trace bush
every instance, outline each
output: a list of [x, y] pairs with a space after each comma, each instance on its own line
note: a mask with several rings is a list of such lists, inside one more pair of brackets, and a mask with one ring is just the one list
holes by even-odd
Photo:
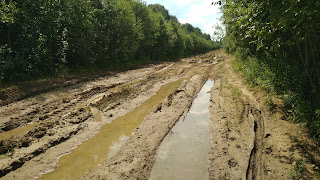
[[318, 34], [320, 34], [320, 24], [318, 20], [320, 17], [318, 10], [320, 7], [320, 2], [315, 0], [305, 1], [281, 1], [281, 3], [269, 0], [262, 1], [230, 0], [228, 1], [219, 1], [222, 6], [223, 18], [226, 28], [226, 36], [223, 40], [223, 47], [229, 52], [234, 54], [237, 59], [235, 63], [236, 68], [243, 72], [245, 78], [251, 85], [261, 87], [266, 90], [283, 98], [289, 111], [290, 117], [293, 121], [306, 124], [309, 128], [312, 136], [317, 138], [320, 144], [320, 131], [316, 128], [320, 127], [318, 112], [320, 108], [320, 49], [318, 45], [320, 41]]
[[201, 32], [199, 28], [189, 25], [190, 32], [185, 30], [183, 25], [179, 23], [176, 17], [170, 15], [168, 11], [161, 5], [147, 5], [140, 1], [130, 0], [114, 0], [92, 1], [83, 0], [57, 1], [43, 1], [17, 0], [13, 2], [1, 0], [0, 5], [0, 32], [1, 36], [0, 43], [0, 85], [29, 79], [65, 75], [69, 69], [80, 68], [93, 69], [97, 67], [125, 66], [153, 60], [173, 59], [205, 52], [219, 48], [219, 44], [210, 40], [210, 36]]

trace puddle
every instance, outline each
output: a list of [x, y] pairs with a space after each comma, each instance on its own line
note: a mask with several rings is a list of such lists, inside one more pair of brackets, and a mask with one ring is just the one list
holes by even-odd
[[211, 94], [209, 93], [215, 82], [209, 80], [203, 87], [194, 101], [189, 112], [183, 121], [179, 121], [172, 129], [166, 137], [165, 137], [158, 150], [155, 163], [151, 172], [149, 180], [163, 180], [167, 179], [174, 180], [182, 180], [209, 179], [208, 169], [209, 165], [209, 157], [208, 153], [211, 146], [211, 136], [208, 131], [210, 123], [209, 112], [209, 101]]
[[102, 127], [99, 132], [95, 136], [84, 142], [70, 153], [60, 158], [57, 164], [57, 169], [42, 176], [38, 179], [50, 179], [54, 180], [59, 179], [79, 179], [83, 176], [90, 170], [95, 168], [110, 156], [114, 155], [121, 147], [132, 133], [136, 127], [138, 127], [146, 116], [147, 116], [153, 107], [159, 103], [166, 97], [175, 91], [179, 87], [180, 87], [184, 79], [180, 79], [180, 80], [169, 83], [162, 86], [159, 90], [156, 95], [153, 96], [140, 105], [138, 108]]
[[0, 134], [0, 141], [3, 140], [12, 138], [16, 138], [15, 137], [28, 132], [41, 123], [39, 123], [39, 122], [37, 123], [30, 124], [20, 127], [4, 132]]

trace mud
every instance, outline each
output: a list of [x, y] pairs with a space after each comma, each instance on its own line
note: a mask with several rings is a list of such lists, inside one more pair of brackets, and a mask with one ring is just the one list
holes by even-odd
[[[24, 164], [28, 162], [39, 167], [35, 173], [27, 173], [29, 178], [33, 178], [53, 168], [57, 157], [59, 157], [66, 153], [86, 139], [94, 135], [101, 126], [111, 120], [119, 114], [124, 113], [126, 109], [129, 111], [133, 109], [154, 91], [149, 91], [152, 86], [160, 80], [160, 77], [154, 75], [155, 69], [159, 69], [159, 65], [154, 67], [131, 71], [120, 74], [116, 77], [104, 79], [79, 86], [62, 90], [58, 92], [49, 92], [45, 94], [41, 94], [32, 98], [17, 102], [1, 109], [1, 116], [5, 117], [2, 122], [5, 128], [7, 122], [14, 122], [18, 119], [24, 119], [31, 123], [24, 126], [23, 122], [19, 125], [24, 131], [18, 131], [15, 129], [7, 131], [1, 134], [4, 139], [0, 145], [2, 155], [1, 160], [1, 177], [16, 169], [20, 170], [24, 170], [26, 166]], [[90, 111], [90, 107], [95, 107], [94, 105], [104, 101], [105, 97], [119, 97], [123, 98], [109, 98], [111, 104], [107, 108], [113, 107], [104, 115], [109, 118], [104, 122], [96, 123]], [[39, 160], [31, 161], [40, 155], [45, 154], [49, 150], [66, 141], [68, 145], [62, 145], [59, 151], [45, 157], [51, 159], [51, 165], [48, 165], [47, 170], [41, 167], [41, 163], [37, 164]], [[118, 92], [103, 93], [99, 94], [102, 91], [96, 91], [101, 84], [111, 89], [122, 84]], [[132, 85], [132, 81], [140, 78], [144, 79], [147, 73], [150, 82], [146, 84], [137, 83]], [[52, 117], [40, 121], [36, 116], [44, 116], [52, 113]], [[129, 89], [136, 89], [141, 93], [127, 93]], [[56, 109], [62, 109], [52, 112], [48, 111], [46, 107]], [[77, 139], [76, 143], [68, 140], [73, 137]], [[137, 98], [142, 93], [148, 91], [143, 97]], [[133, 104], [120, 105], [122, 102], [128, 102]], [[28, 176], [21, 174], [20, 178], [28, 178]], [[25, 113], [18, 114], [14, 113], [20, 110]], [[123, 86], [124, 83], [128, 81], [127, 86]], [[11, 138], [6, 140], [4, 135]], [[120, 107], [121, 109], [114, 110], [116, 107]], [[166, 66], [162, 65], [160, 70]], [[134, 98], [136, 102], [131, 102]], [[29, 118], [32, 113], [34, 115]], [[35, 169], [30, 170], [35, 172]], [[155, 88], [161, 85], [159, 84]], [[66, 100], [67, 98], [71, 101]]]
[[213, 86], [214, 82], [209, 80], [203, 87], [192, 104], [190, 110], [183, 121], [180, 121], [175, 125], [162, 142], [157, 152], [156, 160], [152, 169], [151, 174], [149, 179], [172, 179], [170, 180], [179, 179], [189, 180], [198, 179], [209, 179], [208, 169], [209, 165], [209, 160], [208, 153], [211, 146], [211, 135], [208, 131], [210, 126], [209, 109], [210, 91]]
[[79, 179], [83, 176], [90, 170], [95, 168], [101, 163], [108, 158], [109, 150], [113, 143], [114, 143], [123, 136], [130, 136], [134, 129], [138, 127], [144, 118], [151, 110], [151, 109], [163, 99], [175, 91], [182, 83], [183, 79], [163, 85], [157, 93], [134, 110], [125, 115], [118, 118], [114, 120], [110, 123], [103, 126], [95, 136], [84, 142], [79, 146], [75, 149], [71, 151], [68, 155], [62, 157], [57, 164], [58, 168], [51, 172], [42, 176], [42, 177], [38, 179]]
[[[272, 112], [263, 104], [266, 92], [248, 87], [239, 73], [234, 71], [232, 67], [232, 57], [221, 51], [214, 51], [206, 54], [185, 59], [175, 62], [165, 63], [123, 72], [107, 72], [89, 77], [84, 76], [57, 80], [29, 83], [28, 88], [22, 89], [28, 85], [12, 87], [1, 90], [0, 95], [1, 100], [0, 115], [0, 178], [5, 179], [35, 179], [41, 177], [48, 180], [47, 175], [61, 169], [68, 170], [59, 164], [64, 161], [66, 166], [76, 168], [70, 172], [80, 175], [71, 175], [69, 179], [148, 179], [156, 159], [157, 150], [163, 140], [177, 122], [183, 121], [195, 98], [206, 80], [211, 79], [215, 81], [215, 86], [212, 90], [209, 109], [211, 125], [209, 129], [212, 138], [208, 158], [209, 164], [207, 168], [210, 179], [291, 179], [292, 170], [299, 161], [305, 162], [306, 170], [303, 174], [299, 175], [299, 179], [313, 179], [319, 175], [319, 149], [313, 141], [308, 138], [308, 132], [304, 126], [290, 123], [284, 114], [281, 100], [272, 97], [275, 106]], [[77, 159], [90, 151], [79, 150], [87, 144], [94, 149], [100, 146], [106, 150], [90, 155], [98, 159], [86, 170], [77, 170], [77, 164], [87, 165]], [[148, 101], [156, 94], [158, 90], [166, 84], [175, 82], [182, 78], [186, 79], [181, 86], [157, 100], [152, 105]], [[146, 102], [150, 104], [139, 118], [125, 118], [122, 123], [113, 128], [106, 130], [105, 129], [126, 115], [134, 112]], [[107, 135], [103, 137], [104, 132], [111, 132], [112, 129], [117, 136], [110, 140], [107, 146], [102, 145], [101, 141], [114, 135]], [[129, 125], [131, 129], [125, 133], [116, 130], [121, 130]], [[97, 139], [97, 143], [88, 143], [91, 139]], [[130, 122], [138, 122], [131, 126]], [[75, 159], [69, 159], [73, 155]], [[88, 173], [84, 172], [90, 169]]]
[[[271, 112], [264, 104], [264, 98], [265, 92], [248, 87], [239, 73], [234, 71], [232, 67], [232, 57], [226, 55], [223, 65], [218, 72], [219, 76], [215, 82], [215, 87], [212, 91], [211, 113], [213, 127], [212, 128], [212, 147], [209, 154], [210, 164], [209, 171], [210, 179], [294, 179], [291, 173], [297, 161], [303, 161], [307, 169], [307, 171], [300, 175], [299, 179], [314, 179], [319, 175], [315, 168], [320, 165], [315, 161], [310, 161], [299, 148], [292, 148], [292, 136], [308, 139], [306, 131], [302, 126], [293, 124], [285, 120], [282, 104], [278, 100], [273, 103], [276, 110]], [[319, 159], [319, 153], [313, 153], [312, 159]], [[304, 144], [314, 147], [315, 144], [309, 140]], [[319, 150], [319, 148], [314, 148], [314, 152]]]

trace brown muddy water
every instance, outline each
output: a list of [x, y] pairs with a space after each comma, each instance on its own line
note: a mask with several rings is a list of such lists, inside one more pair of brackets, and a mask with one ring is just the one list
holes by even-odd
[[61, 179], [79, 179], [83, 176], [90, 170], [98, 167], [98, 165], [116, 153], [136, 128], [142, 123], [143, 119], [147, 116], [154, 106], [161, 102], [166, 97], [175, 91], [179, 87], [180, 87], [184, 78], [176, 81], [164, 85], [159, 89], [157, 93], [134, 110], [104, 126], [100, 130], [97, 134], [88, 140], [84, 142], [70, 153], [60, 158], [57, 165], [57, 169], [42, 176], [38, 179], [50, 179], [54, 180]]
[[28, 132], [41, 123], [39, 122], [30, 124], [20, 127], [13, 129], [9, 131], [4, 132], [0, 134], [0, 141], [3, 140], [12, 138], [13, 139], [17, 136]]
[[150, 175], [150, 180], [164, 180], [168, 179], [173, 180], [196, 180], [209, 179], [208, 166], [209, 168], [209, 155], [208, 155], [211, 145], [211, 136], [209, 132], [210, 121], [209, 110], [210, 91], [214, 85], [214, 81], [209, 80], [202, 88], [192, 105], [190, 110], [183, 121], [178, 122], [164, 139], [157, 152], [156, 161]]

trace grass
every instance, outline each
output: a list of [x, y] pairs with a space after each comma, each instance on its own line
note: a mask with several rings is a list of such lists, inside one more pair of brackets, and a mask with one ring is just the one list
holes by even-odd
[[[320, 151], [318, 147], [319, 146], [317, 146], [311, 142], [307, 142], [309, 141], [303, 139], [299, 139], [299, 137], [291, 135], [292, 134], [287, 134], [289, 137], [292, 143], [295, 143], [297, 148], [299, 149], [299, 152], [302, 152], [304, 158], [306, 158], [306, 160], [304, 161], [311, 163], [313, 167], [313, 169], [316, 173], [317, 176], [320, 175], [320, 163], [318, 159], [315, 157], [318, 157], [320, 155]], [[293, 170], [293, 175], [295, 174]], [[296, 168], [297, 170], [297, 167]]]
[[268, 107], [269, 111], [273, 111], [275, 108], [275, 104], [273, 104], [272, 97], [271, 95], [267, 95], [266, 97], [265, 95], [264, 102], [263, 103]]
[[256, 87], [267, 92], [267, 96], [264, 100], [266, 106], [272, 111], [276, 106], [272, 103], [272, 96], [275, 96], [283, 101], [284, 106], [281, 110], [286, 114], [287, 120], [291, 121], [295, 123], [300, 123], [306, 125], [310, 132], [310, 138], [314, 139], [320, 146], [320, 95], [316, 88], [308, 85], [308, 82], [305, 81], [306, 77], [305, 73], [300, 71], [299, 69], [293, 65], [288, 68], [282, 61], [272, 57], [261, 57], [265, 59], [260, 60], [256, 58], [252, 58], [240, 51], [234, 53], [235, 60], [233, 60], [233, 68], [241, 73], [248, 84], [252, 87]]
[[228, 119], [225, 123], [225, 125], [227, 129], [227, 131], [231, 130], [232, 125]]
[[2, 141], [3, 145], [4, 150], [5, 148], [6, 153], [11, 153], [11, 155], [13, 155], [15, 151], [15, 149], [17, 145], [15, 139], [14, 135], [13, 137], [12, 135], [11, 138], [6, 140], [7, 141]]
[[295, 164], [294, 166], [290, 171], [290, 175], [293, 180], [297, 180], [303, 177], [304, 175], [307, 171], [307, 169], [303, 161], [301, 160], [297, 160], [296, 162], [295, 160]]
[[237, 88], [234, 87], [230, 85], [232, 89], [232, 96], [235, 100], [235, 98], [239, 98], [241, 94], [241, 91]]
[[[221, 84], [221, 86], [219, 94], [221, 96], [228, 97], [232, 97], [234, 99], [238, 99], [241, 95], [242, 94], [241, 90], [236, 87], [233, 86], [226, 81], [223, 81]], [[224, 91], [224, 89], [226, 89], [227, 89], [231, 91], [232, 92]]]

